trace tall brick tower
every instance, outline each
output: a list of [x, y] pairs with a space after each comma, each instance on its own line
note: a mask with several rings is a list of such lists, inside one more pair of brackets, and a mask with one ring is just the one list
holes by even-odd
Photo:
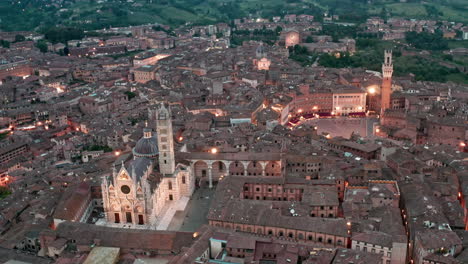
[[175, 170], [174, 146], [173, 139], [173, 135], [172, 122], [170, 108], [166, 108], [162, 102], [161, 105], [156, 112], [156, 127], [158, 143], [159, 151], [159, 165], [161, 174], [173, 174]]
[[382, 66], [382, 71], [383, 77], [381, 91], [381, 113], [384, 113], [386, 109], [390, 108], [390, 103], [392, 80], [393, 69], [392, 56], [392, 51], [390, 50], [385, 50], [384, 53], [384, 62]]

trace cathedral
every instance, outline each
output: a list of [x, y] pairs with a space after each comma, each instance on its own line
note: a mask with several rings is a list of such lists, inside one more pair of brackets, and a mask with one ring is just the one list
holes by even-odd
[[143, 137], [138, 141], [132, 152], [132, 160], [126, 164], [122, 161], [120, 168], [114, 166], [112, 174], [103, 178], [102, 187], [103, 204], [105, 216], [107, 223], [146, 228], [155, 228], [159, 219], [164, 213], [164, 208], [184, 197], [190, 197], [194, 191], [195, 181], [193, 172], [188, 164], [175, 162], [173, 133], [170, 109], [161, 104], [154, 112], [150, 111], [150, 117], [156, 121], [156, 135], [153, 135], [152, 129], [145, 127]]

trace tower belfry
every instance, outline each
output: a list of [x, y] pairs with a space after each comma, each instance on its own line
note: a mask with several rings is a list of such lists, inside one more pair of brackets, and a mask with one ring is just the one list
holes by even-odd
[[384, 62], [382, 66], [382, 75], [383, 75], [381, 91], [381, 113], [385, 112], [386, 109], [390, 108], [391, 102], [390, 103], [391, 97], [391, 92], [393, 68], [392, 57], [392, 51], [390, 50], [385, 50], [384, 53]]
[[170, 109], [166, 108], [163, 103], [156, 111], [156, 127], [158, 143], [159, 155], [159, 166], [161, 174], [173, 174], [175, 170], [175, 166], [174, 147], [172, 125], [171, 114]]

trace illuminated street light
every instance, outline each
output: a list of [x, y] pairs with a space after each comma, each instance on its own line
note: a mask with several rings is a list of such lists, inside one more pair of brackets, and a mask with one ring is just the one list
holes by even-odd
[[218, 151], [218, 149], [216, 148], [212, 148], [211, 151], [212, 154], [216, 154]]

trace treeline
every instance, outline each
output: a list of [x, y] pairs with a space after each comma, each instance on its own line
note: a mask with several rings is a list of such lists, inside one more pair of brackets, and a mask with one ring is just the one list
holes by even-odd
[[[416, 56], [402, 56], [398, 50], [393, 52], [395, 76], [404, 76], [409, 74], [413, 74], [416, 81], [426, 81], [445, 82], [449, 80], [449, 75], [456, 75], [460, 74], [459, 70], [455, 68], [453, 69], [448, 68], [422, 57]], [[341, 53], [337, 56], [330, 54], [322, 54], [319, 59], [319, 63], [321, 66], [335, 68], [346, 68], [350, 67], [355, 68], [360, 67], [371, 70], [377, 71], [381, 71], [381, 67], [383, 60], [383, 53], [377, 51], [373, 52], [358, 52], [352, 56], [348, 53]]]
[[451, 69], [443, 66], [428, 59], [422, 57], [416, 56], [409, 56], [403, 57], [403, 56], [398, 58], [395, 62], [395, 76], [402, 76], [411, 73], [415, 75], [415, 79], [419, 81], [426, 81], [445, 82], [449, 80], [448, 78], [450, 74], [460, 74], [459, 70], [455, 68]]
[[244, 30], [236, 30], [232, 33], [235, 35], [247, 35], [260, 36], [278, 36], [282, 30], [282, 28], [278, 26], [275, 30], [265, 29], [267, 28], [260, 29], [256, 29], [252, 31], [246, 29]]
[[242, 45], [242, 42], [245, 41], [253, 40], [258, 41], [262, 41], [268, 45], [272, 45], [277, 41], [280, 34], [282, 30], [282, 28], [278, 26], [275, 30], [266, 29], [265, 27], [262, 29], [256, 29], [252, 31], [246, 29], [244, 30], [234, 30], [231, 39], [231, 43], [233, 46], [237, 46]]
[[322, 26], [322, 30], [318, 33], [321, 35], [327, 35], [331, 36], [334, 42], [338, 42], [340, 40], [339, 39], [347, 37], [351, 38], [355, 38], [357, 34], [357, 27], [355, 26], [345, 26], [337, 24], [325, 24]]
[[82, 39], [85, 35], [83, 30], [78, 28], [66, 27], [53, 27], [45, 30], [43, 32], [44, 35], [47, 40], [53, 43], [65, 43], [70, 40], [77, 40]]
[[311, 52], [305, 47], [298, 45], [293, 46], [295, 47], [289, 47], [289, 58], [297, 62], [303, 66], [309, 66], [313, 64], [317, 58], [319, 56], [315, 53]]
[[448, 49], [448, 41], [443, 38], [443, 34], [441, 31], [437, 31], [434, 33], [423, 32], [419, 33], [412, 31], [406, 33], [405, 38], [407, 42], [416, 48], [420, 49], [431, 50], [441, 50]]

